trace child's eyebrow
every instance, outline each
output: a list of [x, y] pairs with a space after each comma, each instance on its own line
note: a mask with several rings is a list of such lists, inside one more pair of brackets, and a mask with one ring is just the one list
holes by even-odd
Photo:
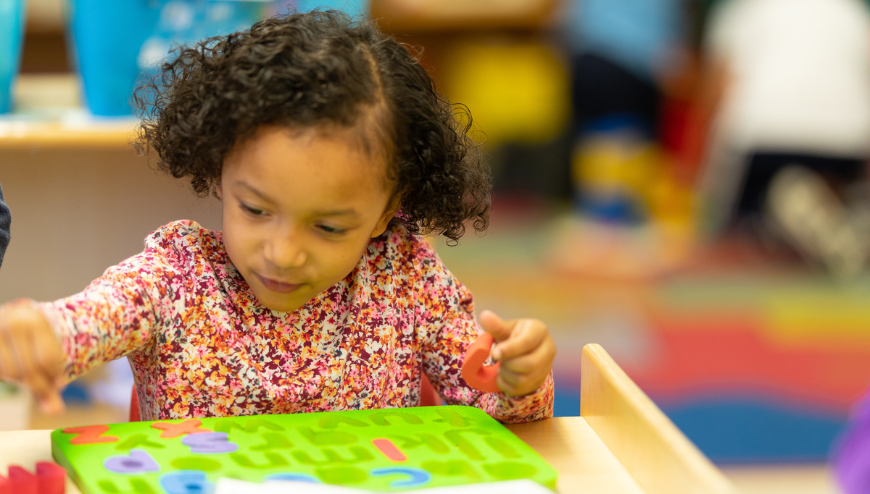
[[246, 189], [250, 192], [257, 196], [261, 199], [268, 202], [274, 202], [272, 199], [251, 185], [246, 182], [242, 180], [239, 180], [234, 183], [238, 186]]
[[316, 211], [314, 214], [321, 217], [326, 216], [346, 216], [354, 218], [358, 217], [359, 213], [355, 209], [349, 208], [350, 209], [332, 210], [326, 210]]
[[[360, 216], [359, 212], [353, 208], [345, 208], [347, 209], [325, 210], [318, 210], [313, 213], [314, 216], [323, 217], [345, 216], [353, 219]], [[271, 198], [243, 180], [238, 180], [234, 184], [245, 189], [267, 202], [274, 203], [274, 202]]]

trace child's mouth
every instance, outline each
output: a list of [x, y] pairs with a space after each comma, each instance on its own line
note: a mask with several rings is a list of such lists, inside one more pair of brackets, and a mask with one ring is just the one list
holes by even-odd
[[287, 293], [291, 292], [295, 290], [302, 285], [299, 284], [285, 283], [266, 278], [260, 275], [255, 273], [258, 278], [265, 287], [271, 291], [282, 293]]

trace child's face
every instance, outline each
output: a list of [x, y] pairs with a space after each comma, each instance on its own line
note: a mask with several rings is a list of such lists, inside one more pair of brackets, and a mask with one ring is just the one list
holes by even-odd
[[223, 232], [225, 247], [230, 259], [250, 286], [260, 303], [271, 310], [290, 311], [298, 309], [315, 296], [347, 276], [359, 261], [370, 239], [383, 233], [398, 207], [386, 183], [386, 163], [382, 157], [369, 155], [357, 149], [354, 129], [322, 131], [317, 129], [298, 130], [281, 127], [263, 127], [251, 138], [237, 146], [224, 162], [218, 194], [223, 199]]

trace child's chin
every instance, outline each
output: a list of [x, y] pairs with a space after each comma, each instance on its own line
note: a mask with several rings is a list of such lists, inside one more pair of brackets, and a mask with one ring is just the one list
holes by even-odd
[[291, 312], [300, 308], [307, 303], [307, 300], [301, 301], [296, 299], [299, 297], [293, 297], [293, 299], [286, 299], [282, 300], [280, 297], [273, 294], [269, 294], [266, 296], [258, 297], [259, 303], [271, 311], [286, 312]]

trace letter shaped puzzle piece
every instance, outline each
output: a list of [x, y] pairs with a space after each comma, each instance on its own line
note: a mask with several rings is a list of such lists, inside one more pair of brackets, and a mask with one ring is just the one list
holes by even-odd
[[373, 445], [389, 460], [393, 462], [403, 462], [407, 461], [407, 457], [390, 439], [384, 438], [377, 438], [372, 440]]
[[183, 435], [190, 434], [204, 433], [213, 432], [209, 429], [200, 428], [201, 422], [199, 419], [188, 419], [179, 423], [163, 422], [153, 423], [152, 428], [163, 430], [159, 437], [162, 439], [172, 439]]
[[419, 487], [428, 484], [432, 479], [432, 474], [425, 470], [419, 468], [409, 467], [390, 467], [371, 470], [371, 474], [375, 476], [380, 476], [401, 475], [406, 477], [405, 479], [393, 481], [388, 487], [392, 488]]
[[133, 474], [131, 475], [160, 471], [160, 467], [154, 459], [148, 452], [138, 449], [134, 449], [129, 452], [129, 455], [116, 455], [106, 458], [103, 463], [105, 469], [117, 474]]
[[63, 429], [63, 432], [69, 434], [76, 434], [78, 435], [70, 440], [70, 444], [77, 445], [116, 442], [120, 439], [116, 436], [102, 436], [102, 434], [109, 431], [110, 427], [107, 425], [90, 425], [92, 426], [74, 427]]
[[36, 466], [36, 476], [20, 466], [10, 466], [8, 472], [8, 479], [0, 475], [0, 494], [64, 494], [65, 486], [66, 471], [60, 466], [51, 462], [38, 462]]
[[13, 465], [8, 468], [8, 490], [9, 494], [41, 494], [38, 489], [38, 482], [36, 476], [31, 473], [22, 467]]
[[160, 479], [160, 483], [166, 494], [211, 494], [214, 490], [214, 484], [207, 481], [205, 472], [194, 470], [182, 470], [163, 475]]
[[190, 447], [191, 453], [206, 454], [218, 454], [231, 453], [236, 451], [240, 448], [237, 444], [228, 440], [228, 434], [224, 432], [206, 432], [186, 436], [181, 443]]
[[65, 490], [66, 474], [66, 470], [58, 464], [46, 461], [36, 463], [36, 475], [40, 494], [64, 494]]
[[264, 479], [265, 482], [278, 482], [287, 481], [302, 482], [320, 484], [321, 482], [318, 478], [310, 474], [289, 472], [287, 473], [278, 473], [267, 475]]
[[489, 358], [491, 347], [493, 343], [493, 337], [487, 333], [483, 333], [467, 349], [464, 362], [461, 371], [462, 378], [472, 387], [481, 391], [488, 392], [499, 392], [500, 390], [496, 382], [500, 363], [496, 363], [490, 366], [484, 366], [484, 362]]

